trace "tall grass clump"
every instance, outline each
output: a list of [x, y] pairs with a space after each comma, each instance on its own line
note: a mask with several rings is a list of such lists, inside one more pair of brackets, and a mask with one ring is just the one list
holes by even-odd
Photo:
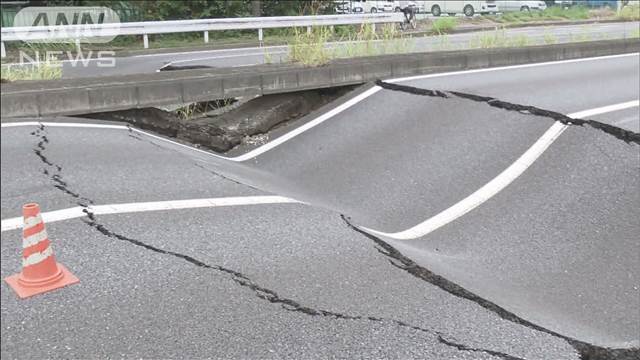
[[410, 52], [412, 47], [411, 44], [411, 39], [404, 37], [394, 24], [384, 24], [378, 34], [373, 24], [363, 24], [355, 35], [347, 38], [342, 38], [340, 45], [335, 48], [335, 57], [342, 58], [347, 58], [388, 54], [394, 54]]
[[566, 19], [574, 20], [589, 19], [589, 11], [587, 7], [581, 6], [573, 6], [567, 9], [560, 6], [551, 6], [546, 9], [542, 12], [544, 17], [552, 17]]
[[306, 29], [302, 30], [297, 28], [295, 29], [293, 38], [289, 46], [289, 60], [295, 62], [308, 66], [316, 66], [328, 63], [332, 57], [331, 51], [326, 46], [328, 41], [332, 36], [332, 32], [330, 28], [326, 27], [313, 27], [309, 33]]
[[60, 79], [62, 75], [62, 68], [60, 62], [48, 61], [48, 62], [45, 61], [21, 66], [13, 65], [2, 65], [0, 77], [4, 80], [12, 81], [29, 80], [47, 80]]
[[617, 17], [619, 19], [627, 21], [631, 21], [640, 20], [640, 4], [634, 4], [632, 5], [628, 5], [622, 8]]
[[501, 30], [496, 30], [492, 32], [483, 32], [480, 34], [473, 37], [470, 41], [469, 45], [473, 48], [489, 48], [502, 47], [506, 46], [507, 42], [507, 38], [506, 33], [504, 28]]
[[457, 18], [453, 17], [442, 17], [444, 18], [439, 18], [432, 22], [431, 31], [436, 34], [440, 35], [448, 33], [455, 29], [458, 23]]

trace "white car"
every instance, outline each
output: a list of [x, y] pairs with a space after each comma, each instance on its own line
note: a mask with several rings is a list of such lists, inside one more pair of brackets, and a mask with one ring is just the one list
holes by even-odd
[[478, 1], [460, 0], [442, 0], [440, 1], [426, 1], [428, 10], [435, 16], [439, 16], [443, 13], [446, 13], [452, 16], [458, 14], [462, 13], [466, 16], [472, 16], [477, 13], [483, 14], [496, 13], [500, 10], [495, 0]]
[[334, 2], [335, 6], [335, 13], [340, 14], [348, 14], [351, 12], [350, 5], [350, 1], [346, 0], [342, 1], [336, 1]]
[[381, 0], [351, 0], [351, 11], [354, 13], [366, 13], [389, 12], [393, 12], [395, 9], [395, 1]]
[[428, 2], [429, 1], [395, 1], [396, 5], [396, 7], [395, 11], [398, 12], [408, 7], [413, 7], [417, 9], [417, 12], [422, 13], [429, 11], [426, 6]]
[[545, 10], [547, 7], [545, 1], [527, 1], [505, 0], [497, 0], [496, 2], [501, 12], [514, 11], [522, 11], [541, 10]]

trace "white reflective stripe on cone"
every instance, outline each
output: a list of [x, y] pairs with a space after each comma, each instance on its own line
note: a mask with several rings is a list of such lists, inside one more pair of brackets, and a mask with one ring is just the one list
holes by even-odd
[[47, 239], [47, 234], [46, 230], [42, 230], [42, 231], [33, 235], [24, 238], [23, 241], [23, 248], [27, 248], [31, 246], [35, 245], [44, 240]]
[[35, 226], [42, 222], [42, 218], [40, 214], [36, 215], [38, 216], [33, 217], [29, 217], [25, 219], [24, 220], [24, 225], [23, 229], [27, 229]]
[[53, 252], [51, 246], [49, 246], [43, 251], [32, 254], [26, 258], [22, 258], [22, 266], [24, 267], [34, 265], [39, 263], [45, 260], [49, 257], [53, 255]]

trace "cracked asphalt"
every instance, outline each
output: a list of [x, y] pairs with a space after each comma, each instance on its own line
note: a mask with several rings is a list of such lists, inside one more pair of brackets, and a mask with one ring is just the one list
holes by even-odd
[[[426, 236], [406, 241], [374, 237], [360, 226], [386, 231], [401, 231], [437, 214], [484, 185], [513, 162], [557, 120], [549, 112], [564, 114], [638, 99], [639, 64], [636, 56], [414, 80], [398, 83], [402, 88], [384, 89], [312, 129], [248, 161], [232, 162], [126, 130], [41, 126], [1, 128], [2, 220], [20, 215], [21, 204], [36, 200], [45, 211], [88, 205], [235, 196], [282, 195], [304, 202], [95, 215], [86, 207], [87, 216], [46, 225], [58, 259], [82, 280], [79, 284], [21, 301], [2, 281], [1, 291], [2, 358], [382, 358], [475, 359], [558, 359], [637, 358], [640, 326], [638, 296], [639, 245], [638, 240], [638, 108], [599, 115], [589, 119], [617, 127], [608, 133], [587, 124], [570, 126], [522, 176], [476, 209]], [[2, 278], [19, 271], [21, 232], [2, 231]], [[464, 98], [415, 95], [408, 87], [497, 98], [512, 105], [510, 109]], [[274, 132], [272, 139], [346, 100], [340, 99], [297, 123]]]

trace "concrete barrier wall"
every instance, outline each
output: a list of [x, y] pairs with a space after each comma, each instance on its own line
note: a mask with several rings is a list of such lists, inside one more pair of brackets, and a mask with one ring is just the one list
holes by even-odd
[[339, 60], [325, 66], [306, 68], [297, 65], [257, 66], [238, 69], [205, 69], [176, 71], [121, 77], [106, 77], [3, 84], [1, 96], [1, 117], [25, 117], [78, 114], [196, 102], [231, 97], [269, 94], [364, 83], [372, 80], [468, 69], [521, 64], [636, 52], [640, 52], [640, 40], [632, 39], [516, 48], [486, 49], [395, 55]]

